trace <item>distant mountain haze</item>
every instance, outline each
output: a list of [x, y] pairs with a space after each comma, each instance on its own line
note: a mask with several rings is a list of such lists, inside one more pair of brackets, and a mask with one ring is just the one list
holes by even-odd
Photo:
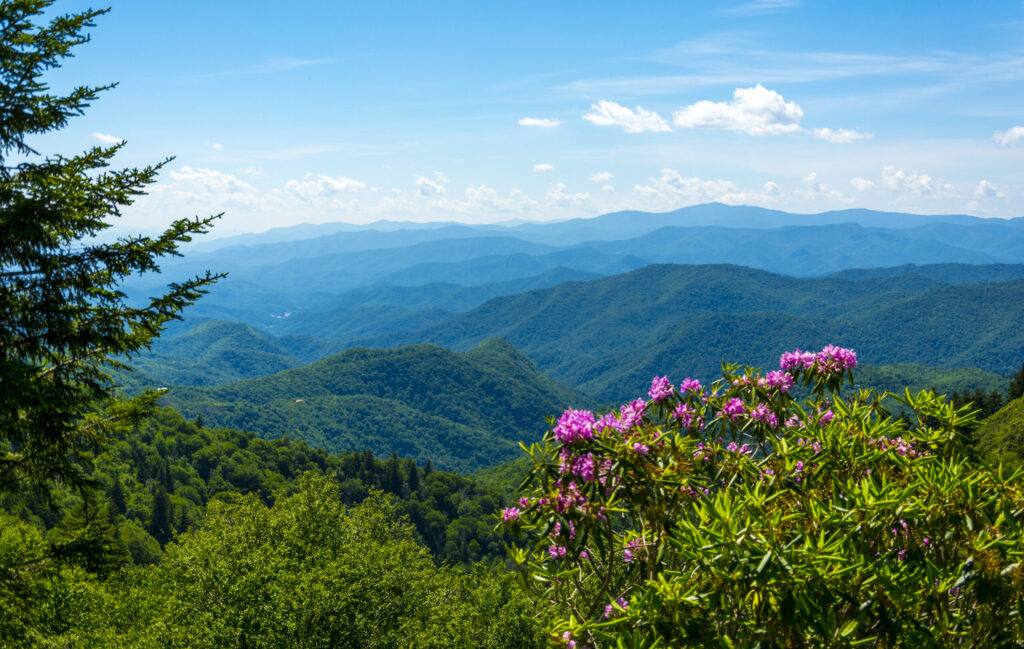
[[1024, 220], [984, 219], [961, 215], [920, 215], [850, 210], [804, 215], [750, 207], [706, 203], [666, 213], [618, 212], [589, 219], [510, 225], [422, 224], [382, 223], [380, 227], [346, 225], [298, 226], [290, 240], [285, 231], [247, 236], [206, 253], [194, 254], [165, 263], [162, 275], [148, 275], [129, 282], [129, 293], [142, 300], [168, 280], [211, 269], [230, 273], [213, 292], [193, 308], [188, 316], [240, 321], [260, 327], [271, 327], [284, 317], [356, 307], [339, 301], [346, 294], [380, 284], [411, 287], [445, 283], [468, 287], [515, 282], [560, 269], [591, 275], [613, 275], [656, 263], [731, 263], [794, 276], [818, 276], [849, 269], [937, 263], [1000, 264], [1024, 263]]

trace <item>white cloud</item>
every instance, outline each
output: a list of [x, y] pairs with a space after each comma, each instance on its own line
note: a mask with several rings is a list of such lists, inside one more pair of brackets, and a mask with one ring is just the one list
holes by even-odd
[[678, 171], [668, 168], [663, 168], [659, 177], [650, 179], [647, 185], [634, 185], [634, 192], [658, 205], [669, 207], [674, 207], [681, 204], [722, 200], [724, 196], [738, 192], [738, 188], [731, 181], [721, 180], [702, 180], [696, 177], [683, 177]]
[[434, 207], [448, 211], [452, 211], [477, 215], [481, 212], [512, 213], [520, 213], [530, 211], [536, 206], [536, 202], [518, 188], [514, 188], [507, 196], [502, 196], [494, 189], [484, 185], [469, 185], [463, 192], [464, 199], [444, 199], [430, 203]]
[[256, 189], [251, 185], [233, 175], [206, 168], [194, 168], [187, 166], [183, 166], [178, 170], [169, 172], [170, 177], [184, 193], [199, 194], [232, 194], [236, 195], [252, 193]]
[[110, 145], [119, 144], [124, 140], [122, 138], [112, 135], [106, 134], [99, 132], [95, 132], [91, 134], [91, 137], [99, 141], [104, 144]]
[[909, 174], [892, 166], [885, 166], [882, 172], [882, 183], [891, 190], [899, 194], [940, 197], [956, 196], [957, 192], [952, 184], [943, 181], [937, 180], [926, 174]]
[[259, 177], [265, 175], [265, 172], [261, 169], [254, 167], [248, 167], [242, 170], [242, 172], [245, 175], [252, 178]]
[[221, 143], [217, 142], [213, 142], [209, 145], [215, 150], [220, 150], [224, 147]]
[[785, 196], [777, 183], [770, 181], [766, 182], [758, 189], [740, 189], [733, 182], [723, 179], [707, 180], [696, 177], [685, 177], [675, 170], [665, 167], [658, 178], [651, 178], [647, 184], [634, 186], [634, 192], [641, 200], [632, 202], [628, 207], [639, 209], [652, 209], [656, 210], [675, 209], [685, 205], [715, 201], [733, 205], [774, 204]]
[[804, 183], [806, 184], [805, 189], [796, 193], [801, 197], [807, 200], [830, 200], [848, 203], [854, 201], [840, 192], [819, 181], [816, 173], [812, 172], [803, 178]]
[[538, 118], [526, 117], [518, 120], [518, 125], [545, 128], [553, 128], [558, 126], [562, 123], [560, 120], [551, 118]]
[[233, 214], [245, 214], [259, 209], [279, 207], [277, 199], [262, 194], [252, 185], [234, 175], [211, 169], [183, 166], [170, 172], [147, 190], [126, 214], [130, 223], [143, 216], [150, 222], [149, 228], [155, 222], [162, 224], [170, 218], [178, 218], [183, 213], [211, 213], [226, 212], [225, 221], [230, 221]]
[[849, 143], [859, 140], [870, 139], [874, 138], [873, 134], [854, 130], [842, 129], [833, 130], [829, 128], [813, 128], [813, 134], [815, 137], [829, 142], [842, 144]]
[[875, 183], [872, 181], [858, 176], [850, 180], [850, 184], [859, 192], [863, 192], [873, 187]]
[[533, 171], [538, 172], [543, 172], [550, 171], [554, 169], [553, 165], [549, 163], [541, 163], [533, 165]]
[[603, 126], [620, 126], [628, 133], [657, 132], [664, 132], [672, 130], [667, 121], [655, 112], [647, 111], [638, 105], [635, 111], [611, 101], [601, 100], [596, 104], [592, 104], [590, 113], [585, 114], [583, 118], [596, 125]]
[[1001, 131], [997, 132], [993, 135], [993, 139], [1002, 146], [1007, 146], [1018, 142], [1024, 140], [1024, 126], [1015, 126], [1005, 131]]
[[566, 186], [563, 182], [558, 182], [548, 191], [545, 197], [546, 201], [557, 206], [581, 206], [590, 203], [590, 194], [585, 192], [577, 193], [570, 193], [566, 192]]
[[600, 172], [593, 174], [590, 178], [593, 182], [597, 183], [601, 183], [606, 182], [610, 180], [614, 177], [612, 173], [608, 172]]
[[436, 172], [433, 180], [421, 175], [415, 176], [414, 184], [417, 188], [417, 194], [422, 197], [437, 196], [447, 193], [445, 185], [450, 181], [445, 175], [440, 172]]
[[778, 135], [802, 130], [799, 124], [803, 116], [803, 110], [794, 102], [786, 102], [781, 94], [765, 88], [760, 84], [750, 88], [736, 88], [731, 102], [713, 102], [706, 100], [699, 101], [678, 111], [673, 114], [673, 124], [685, 128], [701, 128], [729, 130], [755, 135]]
[[1005, 194], [999, 190], [997, 187], [987, 180], [981, 180], [978, 185], [974, 193], [974, 196], [980, 198], [1004, 198]]
[[615, 188], [611, 185], [603, 185], [601, 188], [602, 191], [608, 193], [613, 193], [615, 192]]
[[342, 176], [332, 177], [322, 174], [313, 175], [307, 172], [302, 181], [290, 180], [285, 185], [286, 190], [301, 200], [310, 200], [316, 198], [333, 196], [345, 192], [357, 191], [365, 188], [365, 184], [361, 181]]

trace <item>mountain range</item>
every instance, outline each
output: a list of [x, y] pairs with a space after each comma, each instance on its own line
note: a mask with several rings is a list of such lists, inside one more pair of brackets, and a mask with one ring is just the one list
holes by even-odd
[[[323, 312], [328, 301], [335, 310], [354, 308], [343, 296], [373, 286], [421, 287], [439, 283], [467, 287], [529, 281], [552, 272], [575, 272], [587, 275], [613, 275], [656, 263], [731, 263], [794, 276], [819, 276], [847, 269], [935, 263], [1024, 264], [1024, 219], [985, 219], [963, 215], [921, 215], [853, 210], [798, 215], [762, 208], [711, 203], [665, 213], [619, 212], [591, 218], [556, 222], [495, 225], [381, 223], [362, 226], [339, 224], [304, 226], [198, 244], [188, 256], [165, 263], [162, 275], [149, 275], [131, 280], [128, 293], [142, 300], [167, 281], [208, 269], [230, 273], [215, 291], [192, 309], [192, 316], [244, 322], [259, 327], [272, 327], [294, 315]], [[395, 312], [382, 317], [404, 319], [411, 314]]]
[[743, 362], [770, 369], [782, 351], [836, 343], [856, 348], [862, 364], [856, 375], [862, 388], [1001, 392], [1024, 356], [1024, 262], [1024, 219], [997, 221], [959, 215], [925, 216], [852, 210], [809, 215], [709, 204], [665, 214], [621, 213], [557, 223], [472, 226], [460, 224], [307, 225], [196, 246], [193, 254], [164, 267], [164, 274], [135, 281], [128, 289], [140, 297], [174, 274], [208, 265], [231, 275], [147, 351], [130, 360], [137, 372], [116, 376], [128, 388], [169, 387], [164, 403], [212, 425], [251, 430], [266, 438], [287, 434], [335, 452], [368, 448], [378, 455], [392, 452], [460, 471], [480, 470], [515, 455], [516, 441], [537, 439], [546, 418], [567, 406], [608, 407], [643, 393], [653, 374], [714, 380], [723, 362]]

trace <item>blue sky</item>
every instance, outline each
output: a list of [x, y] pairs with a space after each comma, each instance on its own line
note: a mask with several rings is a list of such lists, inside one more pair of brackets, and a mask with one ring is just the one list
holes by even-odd
[[[128, 140], [118, 162], [135, 166], [175, 156], [150, 193], [126, 213], [125, 225], [152, 230], [176, 216], [224, 212], [220, 235], [306, 222], [396, 220], [454, 220], [472, 222], [561, 219], [630, 208], [660, 211], [712, 200], [806, 212], [852, 207], [1001, 217], [1024, 216], [1024, 8], [1023, 2], [834, 2], [806, 0], [711, 2], [412, 3], [114, 0], [86, 46], [50, 79], [54, 86], [115, 81], [120, 84], [64, 130], [35, 143], [43, 153], [71, 153], [102, 141]], [[57, 0], [59, 11], [81, 10], [87, 3]]]

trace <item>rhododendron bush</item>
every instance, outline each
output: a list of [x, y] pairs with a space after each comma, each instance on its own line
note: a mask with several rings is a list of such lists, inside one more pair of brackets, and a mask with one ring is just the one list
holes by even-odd
[[[776, 647], [1015, 646], [1024, 639], [1024, 554], [1022, 474], [972, 465], [964, 455], [959, 430], [973, 423], [973, 413], [929, 392], [895, 395], [840, 391], [856, 364], [855, 353], [832, 345], [820, 351], [784, 353], [779, 369], [766, 373], [725, 365], [722, 378], [707, 387], [689, 377], [677, 385], [664, 376], [653, 379], [646, 399], [637, 399], [606, 415], [568, 409], [541, 442], [527, 449], [535, 462], [518, 505], [502, 511], [503, 523], [529, 540], [524, 548], [511, 551], [554, 647]], [[885, 408], [897, 401], [908, 416], [893, 418]]]

